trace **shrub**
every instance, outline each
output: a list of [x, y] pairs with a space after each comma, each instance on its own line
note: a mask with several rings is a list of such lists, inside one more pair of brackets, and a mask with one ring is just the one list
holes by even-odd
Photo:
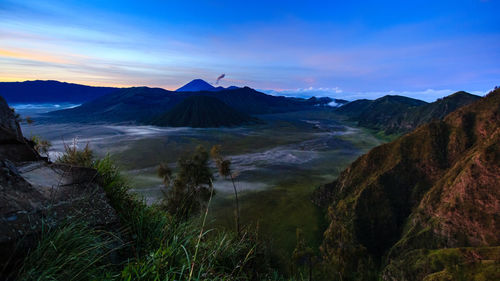
[[40, 155], [44, 155], [47, 157], [48, 157], [48, 153], [51, 146], [52, 146], [51, 142], [39, 136], [35, 135], [36, 136], [32, 136], [30, 140], [34, 143], [34, 148]]
[[209, 157], [208, 153], [203, 146], [198, 146], [193, 153], [184, 155], [178, 160], [178, 171], [174, 179], [170, 180], [171, 174], [170, 169], [165, 165], [160, 165], [158, 173], [163, 179], [166, 189], [164, 193], [165, 197], [162, 203], [164, 209], [177, 218], [186, 220], [191, 215], [198, 214], [203, 210], [211, 195], [213, 174], [208, 166]]
[[91, 167], [93, 163], [92, 164], [93, 158], [93, 151], [89, 147], [88, 142], [83, 149], [79, 150], [78, 147], [78, 142], [75, 137], [71, 145], [64, 143], [64, 152], [55, 162], [62, 163], [77, 166]]

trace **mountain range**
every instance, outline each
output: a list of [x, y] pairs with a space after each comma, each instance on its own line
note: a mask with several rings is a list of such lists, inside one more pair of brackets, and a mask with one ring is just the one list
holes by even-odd
[[[102, 87], [96, 87], [53, 81], [0, 82], [0, 93], [9, 103], [35, 103], [64, 102], [83, 103], [79, 107], [53, 112], [47, 115], [54, 120], [78, 122], [133, 122], [143, 124], [150, 124], [169, 111], [176, 105], [185, 99], [192, 96], [206, 96], [215, 98], [222, 102], [231, 109], [243, 115], [251, 115], [277, 113], [305, 110], [312, 110], [318, 107], [338, 107], [335, 112], [342, 115], [361, 126], [383, 132], [388, 135], [406, 133], [425, 123], [435, 119], [441, 119], [446, 115], [456, 109], [476, 100], [480, 97], [464, 92], [459, 92], [431, 103], [402, 96], [385, 96], [375, 100], [357, 100], [350, 102], [340, 99], [334, 99], [327, 97], [318, 98], [314, 97], [307, 99], [268, 95], [247, 87], [240, 88], [233, 86], [226, 88], [213, 86], [201, 79], [196, 79], [174, 91], [170, 91], [159, 88], [139, 87], [122, 88]], [[187, 126], [195, 121], [183, 124]]]
[[113, 87], [98, 87], [62, 82], [49, 80], [47, 81], [35, 80], [37, 81], [13, 82], [0, 82], [0, 95], [4, 97], [5, 100], [11, 104], [14, 103], [59, 103], [63, 102], [72, 103], [80, 103], [92, 100], [110, 93], [118, 89]]
[[[325, 232], [321, 248], [327, 268], [332, 269], [334, 275], [342, 275], [344, 280], [370, 280], [380, 278], [384, 280], [496, 280], [500, 275], [497, 262], [500, 258], [500, 237], [498, 231], [500, 227], [500, 132], [500, 88], [486, 96], [454, 111], [441, 120], [437, 119], [419, 127], [394, 141], [377, 147], [359, 158], [340, 174], [337, 180], [318, 189], [313, 197], [316, 203], [328, 209], [329, 226]], [[458, 98], [470, 97], [464, 93], [458, 93], [428, 106], [410, 101], [410, 110], [415, 107], [426, 116]], [[349, 105], [366, 111], [366, 101]]]
[[346, 104], [336, 109], [336, 112], [346, 116], [349, 119], [356, 122], [360, 126], [383, 131], [387, 134], [395, 134], [408, 132], [423, 124], [435, 119], [441, 119], [445, 116], [458, 108], [471, 103], [479, 99], [481, 97], [460, 91], [431, 103], [427, 103], [423, 101], [401, 96], [388, 95], [375, 100], [369, 100], [363, 99], [354, 101]]
[[274, 96], [262, 93], [248, 87], [210, 91], [185, 92], [169, 91], [160, 88], [135, 87], [118, 89], [109, 94], [105, 95], [74, 108], [51, 112], [47, 116], [58, 120], [80, 122], [134, 122], [144, 124], [149, 124], [161, 115], [167, 112], [183, 100], [192, 96], [205, 96], [215, 98], [241, 114], [252, 115], [277, 113], [315, 109], [319, 106], [325, 106], [334, 100], [328, 98], [312, 99], [289, 98], [281, 96]]
[[176, 92], [192, 92], [207, 91], [211, 91], [230, 90], [239, 89], [239, 87], [234, 86], [230, 86], [226, 88], [222, 87], [223, 86], [215, 87], [205, 81], [201, 79], [195, 79], [190, 82], [176, 90]]

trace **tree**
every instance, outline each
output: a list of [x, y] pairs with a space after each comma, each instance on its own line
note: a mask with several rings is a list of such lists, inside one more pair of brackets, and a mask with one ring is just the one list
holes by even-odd
[[230, 178], [233, 186], [235, 197], [236, 209], [235, 207], [236, 227], [237, 232], [238, 238], [241, 233], [240, 216], [240, 212], [238, 194], [233, 175], [231, 171], [231, 164], [230, 160], [224, 158], [221, 154], [221, 145], [214, 145], [211, 150], [211, 157], [215, 162], [219, 173], [222, 177], [226, 178]]
[[198, 146], [192, 154], [186, 154], [177, 161], [178, 171], [174, 178], [172, 178], [172, 170], [165, 164], [160, 164], [158, 171], [158, 175], [162, 178], [166, 188], [164, 192], [165, 197], [162, 206], [170, 213], [175, 215], [179, 218], [186, 219], [191, 215], [200, 212], [208, 201], [211, 195], [212, 189], [212, 173], [208, 166], [209, 155], [203, 146]]

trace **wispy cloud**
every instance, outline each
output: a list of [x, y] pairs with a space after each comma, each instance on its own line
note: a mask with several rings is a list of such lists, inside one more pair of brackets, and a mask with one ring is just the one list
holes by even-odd
[[[485, 90], [494, 86], [500, 76], [500, 33], [491, 31], [490, 24], [496, 20], [483, 14], [472, 22], [465, 20], [458, 23], [447, 15], [415, 19], [409, 22], [405, 19], [395, 19], [374, 27], [371, 23], [344, 18], [336, 20], [313, 5], [282, 5], [256, 13], [252, 9], [262, 10], [258, 2], [250, 5], [240, 14], [230, 13], [230, 8], [236, 3], [201, 13], [197, 8], [209, 6], [203, 3], [172, 3], [156, 2], [142, 5], [126, 2], [97, 5], [92, 1], [81, 2], [27, 1], [4, 0], [0, 5], [0, 80], [52, 79], [97, 85], [146, 85], [174, 89], [194, 78], [202, 78], [212, 82], [220, 73], [226, 73], [226, 78], [220, 82], [225, 86], [233, 84], [263, 89], [274, 89], [277, 94], [286, 95], [347, 96], [351, 93], [367, 93], [398, 91], [424, 92], [429, 89]], [[308, 14], [315, 13], [319, 16], [311, 18], [292, 16], [303, 11]], [[281, 16], [282, 9], [293, 12], [289, 16]], [[339, 17], [346, 17], [342, 11], [338, 11]], [[477, 27], [478, 22], [485, 26]]]

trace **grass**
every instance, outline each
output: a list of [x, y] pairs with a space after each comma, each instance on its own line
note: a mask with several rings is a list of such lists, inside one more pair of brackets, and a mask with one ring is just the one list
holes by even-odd
[[[272, 241], [272, 246], [279, 260], [279, 267], [285, 271], [289, 269], [289, 259], [296, 244], [295, 235], [296, 228], [302, 228], [304, 232], [306, 243], [312, 247], [317, 249], [321, 242], [325, 224], [324, 213], [311, 203], [310, 198], [312, 191], [320, 185], [334, 180], [337, 174], [341, 171], [360, 154], [372, 147], [381, 143], [380, 139], [372, 136], [370, 132], [362, 130], [357, 130], [349, 134], [339, 136], [340, 139], [353, 144], [353, 149], [347, 151], [341, 147], [332, 151], [322, 151], [320, 159], [315, 160], [306, 166], [290, 166], [278, 168], [268, 167], [244, 173], [238, 178], [243, 181], [260, 182], [265, 183], [271, 188], [257, 191], [243, 191], [241, 201], [241, 213], [243, 224], [257, 228], [261, 237]], [[238, 151], [255, 152], [255, 148], [267, 147], [271, 148], [277, 145], [300, 142], [307, 139], [314, 138], [317, 131], [310, 125], [306, 128], [302, 128], [303, 124], [296, 125], [292, 122], [277, 121], [272, 127], [284, 134], [277, 134], [265, 125], [248, 137], [242, 137], [235, 133], [214, 133], [202, 142], [206, 147], [224, 140], [222, 147], [230, 149], [229, 154], [239, 154]], [[163, 139], [150, 139], [135, 143], [134, 149], [127, 150], [117, 157], [118, 163], [123, 163], [125, 155], [129, 160], [140, 156], [142, 152], [146, 153], [148, 161], [161, 161], [152, 159], [160, 156], [151, 154], [157, 152], [149, 147], [153, 143], [159, 146], [160, 153], [168, 154], [175, 145], [179, 152], [200, 143], [199, 138], [175, 137], [170, 137]], [[209, 226], [226, 230], [234, 230], [233, 196], [219, 191], [214, 199], [209, 216]], [[141, 175], [132, 179], [138, 191], [141, 187], [151, 187], [162, 183], [151, 172], [149, 178], [141, 170]], [[175, 154], [163, 155], [173, 163]], [[146, 195], [155, 195], [150, 190]], [[128, 162], [136, 164], [135, 160]]]
[[37, 246], [28, 254], [18, 275], [18, 280], [240, 280], [272, 280], [277, 276], [271, 266], [271, 255], [256, 233], [247, 228], [239, 238], [235, 233], [228, 231], [221, 231], [215, 228], [205, 229], [206, 216], [183, 222], [165, 213], [157, 206], [149, 206], [128, 192], [129, 187], [111, 158], [107, 156], [93, 163], [99, 174], [98, 180], [108, 196], [111, 204], [118, 213], [122, 226], [109, 232], [98, 231], [80, 222], [69, 222], [64, 225], [44, 231]]
[[[339, 137], [354, 144], [356, 149], [349, 153], [341, 151], [329, 151], [317, 162], [312, 163], [314, 171], [307, 167], [287, 167], [287, 172], [268, 170], [261, 177], [254, 172], [246, 176], [256, 181], [273, 178], [272, 189], [244, 193], [242, 200], [242, 219], [246, 227], [239, 239], [234, 232], [234, 217], [232, 211], [232, 198], [216, 197], [209, 212], [207, 230], [199, 218], [195, 218], [186, 223], [181, 223], [155, 206], [148, 206], [129, 191], [130, 184], [120, 173], [119, 169], [110, 156], [91, 163], [99, 172], [99, 184], [104, 188], [112, 205], [119, 215], [122, 226], [116, 230], [116, 236], [122, 237], [124, 241], [116, 252], [120, 259], [119, 265], [102, 263], [102, 269], [91, 273], [97, 280], [188, 280], [191, 272], [191, 280], [290, 280], [282, 275], [287, 273], [292, 252], [296, 242], [295, 234], [297, 226], [303, 229], [307, 246], [317, 249], [321, 241], [324, 227], [324, 214], [310, 202], [311, 192], [319, 185], [328, 181], [360, 153], [380, 141], [363, 132], [359, 132], [365, 137], [359, 137], [359, 133]], [[308, 124], [277, 120], [271, 125], [262, 125], [257, 131], [205, 132], [202, 144], [208, 147], [218, 142], [233, 155], [299, 142], [314, 138], [317, 131]], [[178, 136], [143, 139], [130, 144], [126, 150], [112, 157], [123, 167], [134, 169], [159, 164], [159, 159], [175, 161], [177, 155], [201, 143], [198, 136]], [[27, 260], [44, 260], [43, 254], [34, 259], [31, 253]], [[39, 280], [64, 280], [58, 275], [53, 278]], [[68, 265], [67, 270], [74, 273], [73, 265]], [[52, 267], [52, 263], [45, 263], [45, 267]], [[67, 253], [70, 259], [76, 253]], [[282, 134], [276, 134], [277, 126]], [[134, 179], [143, 182], [144, 177]], [[33, 267], [27, 262], [25, 268]], [[278, 181], [275, 173], [281, 174]], [[52, 229], [54, 233], [62, 230]], [[55, 243], [56, 249], [61, 248]]]
[[436, 281], [441, 280], [474, 281], [499, 280], [500, 276], [500, 247], [474, 247], [450, 248], [431, 250], [423, 250], [425, 249], [414, 250], [391, 262], [384, 271], [392, 273], [392, 276], [405, 276], [414, 280]]
[[111, 268], [110, 259], [112, 253], [120, 249], [122, 242], [110, 233], [99, 231], [89, 227], [81, 222], [71, 222], [60, 226], [56, 229], [45, 228], [42, 232], [38, 245], [28, 256], [24, 263], [16, 280], [104, 280], [113, 277], [107, 274]]

